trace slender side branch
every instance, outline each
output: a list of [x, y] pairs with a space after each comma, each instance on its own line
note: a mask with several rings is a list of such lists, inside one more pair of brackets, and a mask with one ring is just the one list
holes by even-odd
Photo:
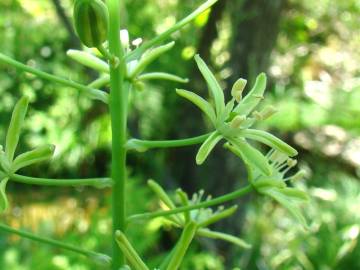
[[112, 186], [112, 182], [111, 178], [97, 178], [75, 179], [57, 179], [41, 178], [25, 176], [17, 174], [13, 174], [9, 176], [11, 180], [25, 184], [49, 186], [93, 186], [97, 188], [103, 188]]
[[149, 219], [157, 217], [166, 216], [175, 214], [180, 213], [185, 211], [208, 207], [223, 203], [240, 197], [245, 195], [254, 189], [251, 185], [248, 185], [243, 188], [239, 189], [235, 191], [219, 197], [215, 198], [211, 200], [205, 201], [201, 203], [192, 205], [180, 207], [174, 209], [168, 210], [163, 210], [155, 212], [151, 212], [147, 213], [137, 214], [131, 216], [126, 220], [129, 222], [133, 222], [137, 220], [145, 219]]
[[87, 94], [92, 98], [99, 100], [105, 103], [109, 102], [108, 101], [108, 95], [107, 93], [97, 89], [90, 88], [86, 86], [73, 81], [68, 80], [64, 78], [50, 74], [40, 70], [36, 69], [24, 64], [17, 61], [1, 53], [0, 54], [0, 61], [10, 65], [18, 69], [35, 75], [43, 79], [47, 80], [67, 86], [80, 90]]
[[141, 55], [148, 49], [162, 42], [168, 38], [169, 37], [175, 32], [184, 27], [184, 26], [192, 21], [199, 15], [205, 11], [217, 2], [219, 0], [208, 0], [200, 6], [190, 14], [165, 31], [149, 41], [144, 43], [139, 47], [127, 55], [126, 56], [126, 60], [129, 61], [133, 60], [137, 58]]
[[100, 264], [107, 263], [105, 264], [110, 263], [111, 259], [111, 258], [104, 254], [91, 251], [80, 248], [79, 247], [49, 238], [36, 235], [32, 233], [26, 231], [13, 228], [4, 224], [0, 224], [0, 230], [2, 230], [6, 232], [18, 235], [25, 238], [42, 243], [48, 244], [55, 247], [60, 248], [81, 254], [90, 258], [98, 263], [102, 263]]
[[211, 134], [212, 133], [209, 133], [195, 137], [183, 139], [175, 140], [157, 140], [159, 141], [148, 140], [132, 139], [128, 140], [126, 144], [126, 148], [129, 150], [136, 150], [141, 152], [149, 149], [156, 148], [168, 148], [186, 146], [197, 144], [199, 144], [205, 141]]

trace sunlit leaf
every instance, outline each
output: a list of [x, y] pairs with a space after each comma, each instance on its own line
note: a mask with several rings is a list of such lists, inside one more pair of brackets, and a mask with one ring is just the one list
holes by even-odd
[[217, 115], [222, 115], [225, 109], [225, 102], [223, 90], [221, 88], [215, 77], [206, 64], [201, 58], [199, 55], [195, 55], [195, 60], [197, 64], [199, 69], [207, 83], [209, 88], [210, 93], [213, 99], [214, 99], [216, 111]]
[[11, 164], [12, 171], [16, 171], [23, 167], [29, 166], [29, 165], [40, 162], [48, 160], [52, 157], [55, 149], [55, 145], [46, 145], [35, 148], [34, 150], [33, 150], [23, 153], [16, 157], [12, 165]]
[[239, 132], [239, 136], [240, 135], [253, 140], [256, 140], [265, 144], [272, 148], [284, 153], [291, 157], [292, 156], [294, 156], [298, 154], [297, 150], [273, 135], [265, 131], [252, 129], [244, 129]]
[[227, 147], [234, 153], [240, 157], [247, 163], [255, 167], [260, 170], [260, 171], [266, 175], [270, 175], [271, 173], [271, 169], [269, 164], [266, 158], [260, 151], [256, 149], [248, 143], [243, 139], [231, 139], [228, 141], [230, 141], [232, 145], [228, 145]]
[[212, 150], [221, 139], [224, 137], [216, 131], [212, 133], [201, 146], [196, 156], [196, 163], [199, 165], [201, 165], [206, 159]]
[[251, 245], [247, 243], [247, 242], [240, 238], [235, 236], [220, 232], [213, 231], [208, 229], [199, 229], [197, 233], [197, 235], [213, 239], [223, 240], [236, 245], [242, 248], [248, 249], [251, 248]]
[[130, 78], [134, 78], [138, 75], [150, 64], [162, 54], [166, 52], [172, 48], [175, 44], [175, 42], [170, 42], [170, 43], [157, 47], [145, 53], [144, 54], [139, 61], [134, 69], [130, 72], [129, 77]]
[[19, 139], [21, 130], [25, 117], [26, 114], [29, 101], [27, 97], [22, 97], [17, 103], [13, 111], [10, 123], [6, 137], [6, 141], [5, 152], [7, 158], [10, 163], [13, 159], [16, 148], [18, 144]]
[[216, 122], [216, 117], [215, 112], [211, 104], [204, 99], [198, 95], [192, 92], [185, 90], [180, 89], [176, 89], [176, 93], [181, 96], [192, 102], [194, 104], [205, 113], [213, 124], [217, 123]]
[[262, 99], [266, 86], [266, 81], [267, 81], [265, 73], [262, 73], [258, 75], [256, 79], [255, 84], [248, 94], [243, 98], [239, 104], [235, 107], [234, 111], [239, 114], [243, 114], [246, 115], [250, 113], [258, 104]]
[[281, 192], [278, 189], [272, 188], [268, 189], [264, 189], [264, 190], [260, 192], [271, 197], [288, 210], [301, 224], [302, 225], [306, 228], [308, 227], [307, 222], [300, 209], [299, 206], [286, 195]]

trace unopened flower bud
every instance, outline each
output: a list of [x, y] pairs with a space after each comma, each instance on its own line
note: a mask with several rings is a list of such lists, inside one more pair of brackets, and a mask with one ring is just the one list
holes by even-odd
[[108, 26], [108, 11], [106, 5], [100, 0], [76, 0], [75, 2], [73, 15], [74, 17], [74, 23], [75, 29], [82, 43], [88, 47], [98, 47], [107, 40]]
[[289, 166], [290, 168], [295, 166], [297, 164], [297, 160], [289, 158], [287, 161], [288, 168]]
[[124, 48], [129, 48], [130, 44], [130, 40], [128, 30], [124, 29], [120, 30], [120, 37], [121, 43]]
[[237, 117], [236, 115], [230, 123], [231, 128], [239, 128], [242, 123], [246, 120], [246, 116], [242, 115], [237, 115]]
[[274, 106], [269, 106], [267, 107], [266, 107], [261, 111], [260, 112], [256, 111], [253, 112], [254, 117], [258, 120], [265, 120], [267, 119], [277, 112], [277, 111]]
[[145, 84], [141, 81], [136, 81], [134, 84], [134, 88], [138, 91], [140, 92], [144, 90], [145, 88]]
[[240, 78], [234, 84], [232, 88], [231, 93], [232, 97], [238, 102], [240, 102], [242, 98], [242, 93], [247, 83], [247, 80]]
[[137, 47], [143, 42], [142, 38], [136, 38], [136, 39], [132, 41], [132, 45], [136, 46]]

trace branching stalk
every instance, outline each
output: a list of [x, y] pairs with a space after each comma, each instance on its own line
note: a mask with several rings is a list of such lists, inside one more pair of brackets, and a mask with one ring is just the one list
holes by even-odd
[[[120, 31], [120, 0], [108, 0], [107, 3], [109, 14], [109, 30], [108, 35], [109, 53], [115, 57], [120, 61], [118, 65], [110, 65], [110, 110], [112, 134], [112, 153], [111, 176], [114, 181], [112, 195], [112, 204], [113, 236], [117, 230], [125, 232], [126, 214], [125, 196], [126, 170], [126, 149], [125, 149], [127, 125], [127, 115], [128, 93], [130, 85], [124, 81], [126, 70], [126, 64], [123, 55], [124, 54], [119, 35]], [[118, 270], [124, 264], [125, 259], [114, 238], [113, 239], [112, 247], [113, 253], [112, 255], [113, 259], [112, 270]]]
[[211, 134], [212, 133], [209, 133], [195, 137], [183, 139], [173, 140], [148, 140], [132, 139], [128, 140], [126, 144], [126, 148], [129, 150], [133, 149], [136, 150], [141, 150], [139, 151], [146, 150], [156, 148], [170, 148], [186, 146], [197, 144], [199, 144], [205, 141]]
[[67, 250], [78, 253], [85, 256], [92, 258], [92, 259], [102, 257], [104, 256], [108, 257], [104, 254], [99, 253], [92, 251], [86, 250], [70, 244], [64, 243], [64, 242], [45, 237], [39, 236], [32, 233], [26, 231], [13, 228], [4, 224], [0, 224], [0, 230], [20, 236], [35, 241], [42, 243], [48, 244], [55, 247]]
[[200, 202], [202, 203], [187, 206], [179, 207], [174, 209], [162, 211], [153, 212], [140, 214], [136, 214], [129, 217], [127, 221], [129, 222], [133, 222], [137, 220], [145, 219], [149, 219], [158, 217], [171, 215], [191, 210], [208, 207], [224, 203], [225, 202], [233, 200], [243, 196], [253, 190], [253, 188], [251, 185], [247, 185], [246, 187], [239, 189], [235, 191], [208, 201]]
[[111, 178], [97, 178], [75, 179], [59, 179], [41, 178], [25, 176], [17, 174], [13, 174], [9, 176], [11, 180], [17, 182], [34, 185], [53, 186], [93, 186], [99, 188], [109, 187], [112, 186], [112, 182]]
[[1, 53], [0, 54], [0, 61], [10, 65], [18, 69], [35, 75], [43, 79], [47, 80], [64, 85], [70, 87], [80, 90], [87, 94], [91, 97], [99, 100], [105, 102], [103, 103], [108, 103], [108, 94], [100, 90], [91, 88], [73, 81], [68, 80], [64, 78], [50, 74], [21, 63]]

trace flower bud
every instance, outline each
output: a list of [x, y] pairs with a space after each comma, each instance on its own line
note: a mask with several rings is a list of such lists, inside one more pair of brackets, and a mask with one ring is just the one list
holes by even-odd
[[130, 42], [129, 33], [127, 29], [121, 29], [120, 32], [120, 40], [122, 44], [123, 48], [128, 49], [130, 45]]
[[253, 113], [254, 117], [258, 120], [265, 120], [267, 119], [277, 112], [277, 110], [276, 108], [272, 106], [267, 106], [269, 107], [266, 107], [262, 110], [260, 112], [254, 111]]
[[107, 37], [108, 29], [108, 11], [106, 5], [100, 0], [77, 0], [75, 1], [73, 17], [74, 15], [74, 23], [75, 29], [82, 43], [88, 47], [99, 47], [102, 43], [106, 41]]
[[286, 162], [287, 162], [287, 166], [291, 168], [292, 167], [296, 166], [297, 162], [297, 160], [289, 158]]
[[234, 97], [237, 102], [240, 102], [242, 98], [242, 93], [247, 83], [247, 80], [240, 78], [234, 84], [231, 91], [231, 95]]
[[239, 128], [244, 121], [246, 120], [246, 116], [242, 115], [237, 115], [237, 117], [236, 115], [230, 123], [231, 128]]

